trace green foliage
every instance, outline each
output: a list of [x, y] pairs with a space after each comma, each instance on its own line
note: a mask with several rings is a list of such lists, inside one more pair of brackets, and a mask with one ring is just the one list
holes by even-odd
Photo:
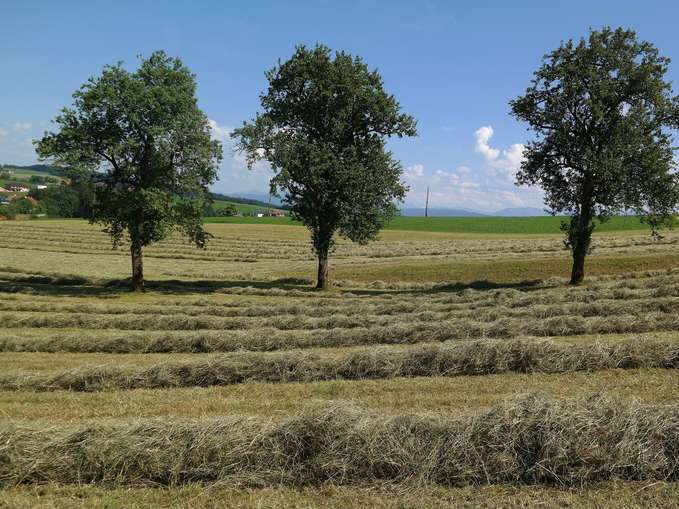
[[20, 198], [13, 201], [9, 207], [13, 210], [15, 214], [31, 214], [34, 209], [34, 204], [28, 199], [24, 198]]
[[417, 124], [413, 118], [400, 112], [400, 107], [395, 98], [384, 91], [381, 76], [375, 71], [370, 71], [360, 58], [339, 51], [334, 56], [327, 47], [320, 45], [311, 50], [299, 45], [290, 60], [275, 67], [266, 73], [270, 89], [260, 97], [263, 110], [253, 121], [234, 131], [238, 149], [245, 153], [250, 168], [259, 159], [268, 160], [275, 174], [271, 182], [271, 193], [276, 194], [281, 189], [284, 193], [283, 201], [290, 207], [293, 216], [310, 229], [315, 251], [320, 259], [326, 259], [336, 231], [359, 244], [374, 239], [383, 224], [397, 212], [393, 201], [402, 200], [407, 189], [400, 180], [402, 167], [385, 148], [386, 138], [393, 136], [415, 136]]
[[561, 227], [566, 233], [566, 245], [573, 251], [575, 264], [584, 259], [596, 221], [603, 222], [613, 215], [628, 210], [635, 210], [655, 230], [671, 221], [678, 198], [677, 184], [674, 172], [672, 137], [667, 129], [679, 127], [679, 98], [672, 95], [671, 84], [665, 80], [669, 59], [660, 56], [657, 49], [647, 42], [639, 42], [634, 31], [605, 28], [601, 31], [591, 31], [588, 40], [583, 39], [577, 44], [570, 40], [546, 56], [525, 94], [511, 102], [512, 113], [517, 119], [527, 122], [538, 138], [528, 144], [524, 153], [525, 159], [516, 180], [519, 184], [540, 185], [545, 191], [545, 202], [554, 213], [564, 213], [572, 217]]
[[30, 183], [39, 184], [53, 184], [59, 182], [58, 178], [48, 176], [36, 175], [31, 175], [28, 180]]
[[36, 189], [31, 190], [29, 195], [39, 201], [49, 216], [67, 218], [84, 217], [81, 213], [83, 205], [81, 203], [80, 196], [77, 190], [69, 186], [63, 185], [55, 186], [40, 190]]
[[83, 172], [95, 172], [96, 179], [92, 221], [105, 225], [115, 245], [121, 244], [125, 233], [138, 249], [164, 238], [174, 229], [180, 230], [199, 246], [204, 246], [207, 236], [202, 227], [200, 218], [205, 204], [210, 200], [208, 186], [215, 181], [222, 150], [220, 143], [211, 139], [207, 116], [197, 107], [195, 78], [179, 59], [169, 57], [161, 50], [142, 60], [138, 70], [130, 73], [119, 64], [105, 67], [101, 75], [92, 78], [74, 93], [74, 105], [70, 108], [65, 108], [56, 119], [60, 131], [47, 134], [35, 144], [41, 158], [52, 158], [58, 163]]
[[238, 210], [234, 204], [229, 203], [225, 206], [217, 211], [218, 215], [225, 216], [235, 216], [238, 214]]
[[0, 205], [0, 218], [6, 218], [13, 219], [16, 217], [16, 213], [14, 209], [11, 205]]

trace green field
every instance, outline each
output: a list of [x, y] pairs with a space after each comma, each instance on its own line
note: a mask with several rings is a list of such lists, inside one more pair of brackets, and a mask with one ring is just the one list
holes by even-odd
[[3, 187], [9, 183], [18, 182], [24, 183], [30, 186], [31, 184], [29, 180], [31, 176], [51, 177], [59, 180], [63, 180], [61, 178], [45, 171], [32, 170], [27, 168], [22, 168], [9, 166], [0, 167], [0, 173], [11, 172], [11, 179], [0, 179], [0, 187]]
[[[386, 230], [399, 230], [453, 233], [458, 233], [512, 235], [531, 235], [560, 234], [560, 223], [566, 218], [549, 216], [538, 217], [423, 217], [400, 216], [394, 219], [387, 225]], [[628, 217], [614, 217], [596, 228], [595, 232], [639, 231], [648, 230], [648, 226], [640, 222], [636, 216]], [[218, 218], [206, 218], [206, 222], [212, 223], [241, 224], [271, 224], [292, 225], [296, 224], [290, 217], [280, 218], [220, 217]], [[253, 210], [243, 208], [243, 212]], [[248, 206], [260, 210], [262, 209], [254, 206]], [[247, 207], [240, 204], [233, 204], [238, 206]]]
[[100, 229], [81, 220], [4, 221], [0, 231], [0, 507], [550, 507], [672, 507], [679, 493], [679, 369], [679, 233], [671, 232], [654, 241], [645, 230], [629, 231], [623, 218], [595, 236], [585, 286], [567, 287], [569, 262], [555, 218], [400, 218], [373, 243], [361, 247], [340, 238], [330, 261], [334, 287], [325, 293], [312, 290], [316, 265], [306, 229], [285, 218], [238, 218], [209, 222], [210, 241], [203, 251], [175, 236], [145, 250], [146, 294], [128, 292], [129, 250], [114, 250]]

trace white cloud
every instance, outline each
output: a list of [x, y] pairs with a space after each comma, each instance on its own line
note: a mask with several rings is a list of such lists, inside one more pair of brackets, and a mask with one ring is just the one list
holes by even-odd
[[482, 154], [487, 161], [491, 162], [496, 160], [499, 155], [499, 150], [490, 147], [488, 142], [495, 132], [491, 126], [483, 126], [474, 133], [476, 142], [475, 143], [475, 151]]
[[500, 151], [499, 149], [491, 147], [489, 142], [494, 133], [492, 126], [482, 126], [474, 133], [475, 139], [475, 152], [482, 154], [487, 164], [492, 168], [498, 170], [498, 174], [507, 178], [513, 180], [520, 167], [523, 157], [524, 145], [519, 143], [511, 145], [509, 149]]
[[18, 133], [22, 133], [27, 131], [31, 129], [32, 125], [30, 122], [18, 122], [13, 125], [13, 130]]
[[231, 138], [232, 129], [228, 127], [219, 125], [216, 121], [212, 119], [208, 119], [209, 124], [211, 132], [213, 138], [222, 142], [230, 142]]
[[0, 128], [0, 137], [3, 137], [8, 135], [9, 133], [10, 132], [6, 129]]
[[[506, 150], [490, 145], [495, 130], [490, 126], [483, 126], [473, 133], [473, 150], [483, 157], [477, 165], [459, 165], [453, 169], [440, 168], [430, 172], [424, 172], [423, 165], [415, 165], [407, 167], [405, 174], [411, 188], [405, 204], [410, 207], [423, 207], [426, 197], [426, 188], [430, 187], [429, 205], [433, 208], [471, 209], [490, 213], [508, 207], [542, 207], [542, 192], [536, 188], [518, 187], [514, 186], [514, 178], [523, 158], [524, 147], [521, 143], [512, 144]], [[422, 171], [419, 175], [415, 167], [422, 167]]]
[[213, 187], [214, 191], [226, 194], [237, 192], [268, 192], [269, 184], [272, 173], [267, 162], [263, 161], [256, 164], [252, 170], [248, 170], [245, 155], [235, 151], [231, 136], [233, 129], [227, 126], [222, 125], [214, 119], [208, 119], [213, 139], [218, 140], [223, 143], [224, 157], [220, 168], [218, 181]]
[[416, 164], [406, 168], [405, 173], [406, 177], [422, 177], [424, 173], [424, 165], [420, 164]]

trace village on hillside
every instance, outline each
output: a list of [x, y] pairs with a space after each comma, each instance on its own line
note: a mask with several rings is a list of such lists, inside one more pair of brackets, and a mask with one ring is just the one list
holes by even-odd
[[[93, 178], [74, 179], [66, 177], [60, 168], [39, 164], [27, 166], [20, 166], [0, 164], [0, 221], [45, 218], [90, 218], [94, 196]], [[203, 213], [204, 217], [286, 217], [286, 210], [258, 200], [218, 195], [213, 195], [213, 202], [206, 206]]]

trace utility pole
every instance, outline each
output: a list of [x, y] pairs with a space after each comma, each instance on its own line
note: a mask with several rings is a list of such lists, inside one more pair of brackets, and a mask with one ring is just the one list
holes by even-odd
[[427, 188], [426, 200], [425, 209], [425, 217], [428, 217], [428, 211], [429, 193], [429, 185]]

